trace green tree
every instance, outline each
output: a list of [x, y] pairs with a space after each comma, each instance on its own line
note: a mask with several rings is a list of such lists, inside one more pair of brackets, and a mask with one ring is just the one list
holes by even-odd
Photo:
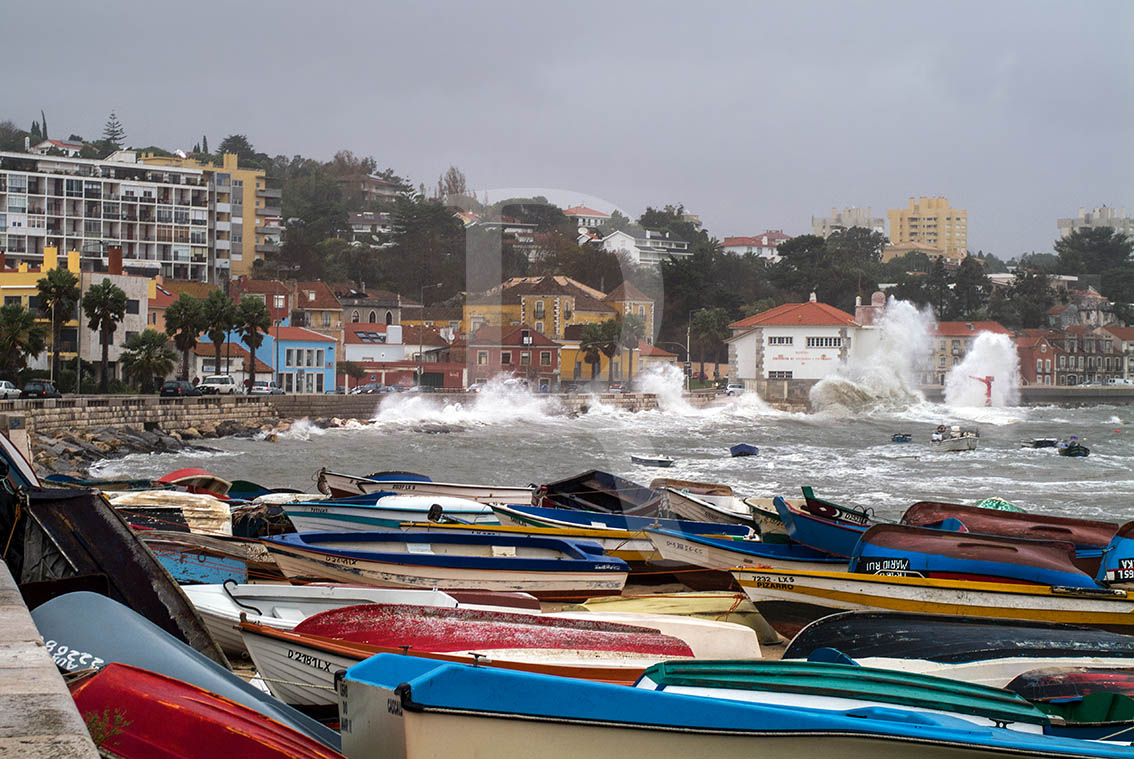
[[633, 313], [627, 313], [619, 321], [619, 346], [629, 351], [628, 369], [626, 375], [628, 380], [633, 379], [633, 362], [634, 350], [638, 348], [639, 344], [646, 334], [646, 321], [644, 317]]
[[112, 111], [104, 127], [103, 138], [106, 142], [112, 145], [117, 149], [122, 147], [126, 137], [126, 133], [124, 127], [118, 119], [115, 112]]
[[26, 368], [28, 357], [36, 357], [44, 350], [45, 342], [44, 330], [36, 323], [35, 315], [19, 304], [11, 304], [0, 307], [0, 373], [5, 378], [15, 382], [19, 372]]
[[260, 347], [267, 332], [271, 326], [271, 315], [262, 299], [252, 296], [244, 296], [237, 307], [236, 327], [244, 344], [248, 348], [251, 358], [249, 369], [249, 388], [255, 383], [255, 351]]
[[938, 258], [934, 263], [929, 273], [925, 278], [924, 289], [928, 302], [931, 306], [938, 320], [948, 320], [950, 316], [951, 300], [950, 280], [942, 258]]
[[587, 323], [582, 326], [580, 333], [580, 349], [583, 353], [584, 359], [590, 366], [591, 382], [595, 380], [607, 340], [601, 323]]
[[48, 131], [48, 127], [46, 117], [44, 112], [41, 108], [41, 118], [42, 136], [44, 140], [49, 139]]
[[986, 304], [990, 284], [982, 264], [974, 257], [968, 255], [961, 263], [954, 276], [952, 295], [952, 317], [967, 320], [973, 319], [982, 314]]
[[43, 139], [40, 127], [38, 121], [33, 120], [29, 129], [29, 133], [33, 143]]
[[128, 299], [124, 291], [111, 282], [107, 277], [101, 283], [92, 285], [82, 300], [83, 308], [88, 321], [88, 328], [100, 334], [101, 351], [99, 385], [99, 393], [108, 393], [109, 380], [108, 376], [109, 352], [117, 326], [124, 318]]
[[600, 323], [602, 338], [601, 352], [608, 357], [608, 383], [613, 383], [614, 379], [613, 368], [614, 370], [613, 359], [619, 350], [619, 327], [616, 319], [610, 319]]
[[719, 354], [719, 349], [723, 340], [729, 336], [730, 332], [728, 328], [730, 321], [727, 310], [716, 307], [699, 310], [693, 314], [690, 329], [697, 340], [699, 348], [700, 373], [705, 377], [705, 355], [707, 346], [711, 346], [713, 354]]
[[67, 269], [56, 268], [47, 272], [45, 276], [37, 281], [37, 287], [41, 311], [51, 319], [53, 376], [60, 376], [59, 357], [59, 348], [63, 324], [74, 316], [81, 294], [78, 277]]
[[1128, 235], [1120, 233], [1109, 227], [1084, 228], [1058, 240], [1054, 244], [1055, 251], [1058, 256], [1058, 273], [1075, 275], [1090, 274], [1100, 274], [1108, 270], [1120, 267], [1128, 263], [1134, 248], [1134, 241]]
[[18, 128], [15, 123], [10, 120], [0, 121], [0, 151], [18, 152], [22, 152], [24, 148], [24, 138], [28, 133]]
[[165, 332], [173, 338], [175, 346], [182, 353], [182, 364], [181, 379], [189, 380], [189, 353], [197, 344], [198, 338], [205, 326], [201, 301], [185, 293], [181, 293], [178, 299], [167, 307], [165, 314]]
[[[241, 134], [233, 134], [224, 138], [218, 148], [218, 155], [229, 154], [233, 154], [237, 155], [241, 164], [253, 161], [257, 158], [257, 154], [251, 143], [245, 135]], [[202, 148], [204, 151], [204, 144]]]
[[201, 143], [201, 152], [207, 154], [209, 153], [207, 137], [203, 135]]
[[201, 304], [202, 329], [214, 346], [215, 356], [214, 373], [221, 374], [221, 357], [222, 347], [229, 333], [236, 325], [236, 305], [223, 293], [219, 289], [211, 291], [207, 297]]
[[357, 386], [360, 379], [366, 375], [366, 370], [358, 364], [350, 361], [340, 361], [336, 364], [338, 372], [348, 377], [354, 381], [354, 385]]
[[1037, 328], [1046, 326], [1046, 313], [1056, 301], [1050, 285], [1050, 278], [1044, 271], [1028, 272], [1017, 273], [1017, 277], [1010, 290], [1010, 297], [1016, 317], [1016, 323], [1009, 326], [1023, 328]]
[[154, 392], [155, 378], [164, 378], [174, 369], [177, 354], [169, 343], [167, 335], [151, 328], [146, 328], [143, 332], [132, 335], [127, 339], [121, 361], [124, 378], [139, 383], [141, 392], [147, 394]]

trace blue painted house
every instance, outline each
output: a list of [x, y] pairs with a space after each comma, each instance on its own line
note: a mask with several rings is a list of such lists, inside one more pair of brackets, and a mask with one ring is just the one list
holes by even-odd
[[287, 393], [321, 393], [334, 391], [337, 361], [335, 339], [303, 327], [273, 326], [265, 335], [262, 343], [255, 353], [257, 359], [276, 369], [276, 383]]

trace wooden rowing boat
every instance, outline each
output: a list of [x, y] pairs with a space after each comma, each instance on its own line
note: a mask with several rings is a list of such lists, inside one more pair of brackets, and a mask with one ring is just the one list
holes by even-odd
[[324, 468], [315, 473], [319, 491], [334, 497], [339, 497], [382, 492], [403, 494], [450, 496], [473, 500], [483, 503], [532, 504], [533, 487], [527, 487], [465, 484], [461, 483], [434, 482], [428, 478], [417, 476], [394, 475], [377, 478], [330, 472]]

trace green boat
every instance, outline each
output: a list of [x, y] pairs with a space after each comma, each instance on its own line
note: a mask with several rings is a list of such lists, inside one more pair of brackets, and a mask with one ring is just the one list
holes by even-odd
[[855, 664], [795, 661], [712, 661], [693, 660], [665, 662], [648, 667], [636, 687], [670, 692], [789, 706], [836, 709], [876, 706], [950, 714], [987, 726], [1006, 726], [1027, 732], [1039, 733], [1052, 722], [1052, 717], [1017, 693], [1002, 689], [920, 674], [864, 667]]

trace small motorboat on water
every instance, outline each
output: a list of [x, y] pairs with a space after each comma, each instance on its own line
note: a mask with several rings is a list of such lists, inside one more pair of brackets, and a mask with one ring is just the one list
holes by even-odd
[[912, 433], [902, 432], [900, 433], [893, 433], [891, 437], [891, 443], [911, 443], [913, 439]]
[[1036, 438], [1029, 440], [1021, 441], [1021, 447], [1031, 449], [1056, 448], [1059, 441], [1055, 438]]
[[943, 451], [955, 452], [975, 450], [979, 439], [979, 434], [976, 430], [964, 429], [957, 425], [948, 426], [944, 425], [939, 425], [931, 436], [930, 443], [932, 448]]
[[759, 454], [759, 449], [757, 446], [745, 443], [740, 443], [730, 447], [730, 455], [733, 457], [755, 456]]
[[1069, 438], [1059, 442], [1056, 447], [1059, 455], [1070, 457], [1086, 457], [1090, 454], [1090, 449], [1081, 443], [1077, 436], [1072, 435]]
[[632, 454], [630, 458], [632, 463], [644, 466], [661, 467], [671, 467], [675, 461], [673, 458], [661, 455], [656, 455], [652, 456], [646, 455], [636, 455]]

